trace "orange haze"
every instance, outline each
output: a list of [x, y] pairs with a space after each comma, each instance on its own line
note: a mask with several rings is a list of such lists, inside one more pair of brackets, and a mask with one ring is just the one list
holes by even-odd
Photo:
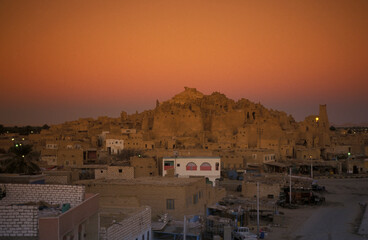
[[219, 91], [236, 100], [243, 97], [263, 104], [267, 107], [285, 111], [301, 121], [307, 115], [318, 113], [318, 105], [327, 103], [330, 120], [337, 123], [350, 122], [368, 122], [368, 4], [367, 0], [286, 1], [222, 0], [150, 1], [128, 0], [105, 1], [93, 0], [78, 1], [4, 0], [0, 2], [0, 74], [1, 84], [0, 107], [0, 124], [32, 124], [57, 123], [88, 116], [95, 117], [101, 115], [118, 116], [121, 110], [131, 112], [153, 108], [156, 99], [163, 101], [182, 91], [184, 86], [194, 87], [206, 94]]

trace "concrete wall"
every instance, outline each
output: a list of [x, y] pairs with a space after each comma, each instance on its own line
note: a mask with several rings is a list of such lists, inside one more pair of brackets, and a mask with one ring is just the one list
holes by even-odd
[[67, 239], [94, 240], [98, 240], [99, 217], [98, 216], [98, 195], [86, 194], [86, 200], [74, 207], [58, 216], [52, 217], [43, 217], [39, 218], [39, 240], [47, 240], [51, 239], [60, 240]]
[[158, 176], [158, 169], [156, 165], [156, 161], [152, 158], [147, 158], [131, 157], [130, 160], [130, 164], [133, 168], [134, 166], [134, 178], [141, 177]]
[[58, 185], [36, 184], [5, 184], [6, 190], [6, 197], [0, 200], [0, 205], [21, 204], [19, 203], [35, 202], [44, 201], [50, 204], [57, 204], [70, 203], [72, 207], [80, 203], [84, 200], [84, 194], [85, 190], [84, 186]]
[[20, 237], [22, 236], [33, 237], [38, 235], [38, 208], [35, 206], [0, 206], [0, 237], [8, 236], [11, 237]]
[[62, 166], [83, 166], [83, 150], [81, 149], [59, 149], [57, 153], [57, 165]]
[[[267, 198], [269, 194], [270, 195], [273, 195], [273, 199], [277, 199], [279, 198], [280, 190], [280, 184], [276, 183], [275, 184], [267, 183], [259, 183], [260, 192], [260, 198]], [[253, 198], [257, 195], [257, 186], [256, 182], [247, 182], [243, 181], [242, 188], [242, 194], [244, 197]]]
[[[151, 207], [153, 216], [155, 217], [160, 214], [167, 213], [175, 219], [181, 220], [184, 215], [205, 215], [205, 205], [210, 205], [215, 203], [227, 195], [225, 189], [217, 189], [206, 183], [204, 178], [187, 179], [173, 178], [147, 178], [144, 183], [137, 182], [129, 181], [128, 183], [123, 180], [122, 179], [120, 184], [117, 180], [109, 182], [110, 181], [94, 181], [93, 184], [85, 183], [87, 192], [99, 193], [105, 205], [113, 202], [117, 204], [122, 203], [124, 198], [129, 198], [136, 197], [141, 205], [146, 205]], [[174, 200], [174, 209], [167, 209], [167, 202], [168, 198]], [[160, 182], [157, 184], [154, 182]], [[136, 179], [141, 180], [142, 178]]]
[[96, 169], [95, 172], [95, 179], [99, 179], [103, 178], [108, 179], [133, 179], [134, 177], [134, 169], [133, 167], [119, 166], [108, 166], [107, 169]]
[[221, 167], [224, 169], [240, 169], [244, 168], [244, 163], [243, 158], [239, 157], [231, 157], [233, 158], [227, 157], [229, 158], [221, 158]]
[[148, 207], [144, 207], [143, 210], [121, 221], [114, 224], [107, 228], [101, 228], [100, 235], [100, 240], [121, 240], [142, 239], [147, 240], [152, 238], [151, 227], [151, 209]]

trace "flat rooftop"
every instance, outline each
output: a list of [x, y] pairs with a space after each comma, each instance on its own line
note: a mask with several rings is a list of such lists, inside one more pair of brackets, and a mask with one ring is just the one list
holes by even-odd
[[126, 219], [139, 213], [146, 209], [148, 207], [143, 206], [142, 207], [134, 208], [104, 208], [100, 209], [99, 213], [100, 215], [100, 226], [103, 227], [109, 227], [114, 224], [117, 224], [125, 219]]
[[143, 178], [127, 179], [103, 179], [85, 180], [81, 180], [76, 182], [76, 184], [80, 185], [97, 184], [107, 184], [112, 185], [110, 184], [119, 185], [153, 185], [178, 186], [190, 185], [199, 181], [204, 181], [204, 177], [183, 178], [171, 177], [141, 177]]

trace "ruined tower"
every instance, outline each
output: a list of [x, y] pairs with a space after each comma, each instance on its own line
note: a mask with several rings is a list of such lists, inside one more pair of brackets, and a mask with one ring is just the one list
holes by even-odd
[[330, 126], [327, 113], [326, 104], [322, 105], [320, 103], [319, 110], [319, 124], [320, 128], [322, 128], [324, 130], [328, 131]]
[[327, 113], [326, 104], [322, 105], [320, 105], [319, 110], [319, 121], [318, 119], [319, 136], [320, 146], [324, 147], [330, 145], [330, 132], [329, 128], [330, 126]]

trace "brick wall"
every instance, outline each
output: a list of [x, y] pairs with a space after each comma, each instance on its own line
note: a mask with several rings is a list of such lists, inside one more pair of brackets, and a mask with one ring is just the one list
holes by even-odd
[[80, 203], [84, 200], [85, 186], [58, 185], [38, 184], [5, 184], [6, 190], [6, 197], [0, 200], [0, 205], [21, 204], [19, 203], [35, 202], [44, 201], [50, 204], [57, 204], [70, 203], [72, 207]]
[[35, 206], [0, 206], [0, 237], [9, 236], [17, 237], [24, 236], [29, 237], [33, 237], [38, 235], [38, 208]]
[[121, 240], [142, 239], [143, 234], [145, 239], [147, 239], [147, 231], [151, 236], [151, 209], [148, 207], [144, 207], [142, 210], [131, 216], [107, 228], [101, 228], [100, 235], [100, 239], [116, 240], [123, 239]]

